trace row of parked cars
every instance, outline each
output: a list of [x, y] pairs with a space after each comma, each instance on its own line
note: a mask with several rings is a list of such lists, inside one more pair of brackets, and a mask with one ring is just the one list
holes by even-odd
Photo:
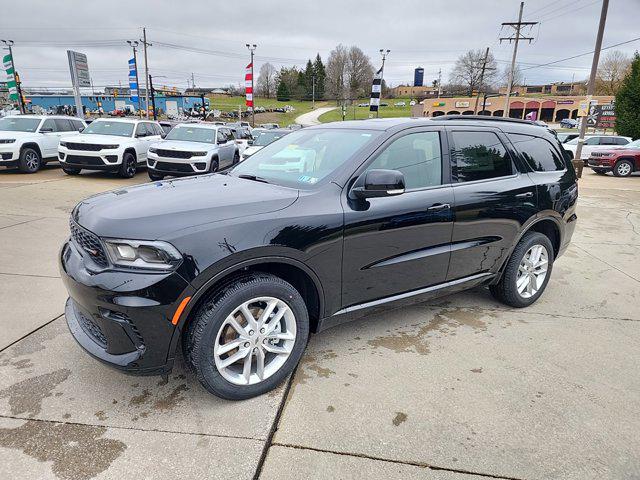
[[49, 161], [59, 161], [64, 172], [70, 175], [77, 175], [83, 170], [113, 171], [125, 178], [133, 177], [140, 166], [147, 166], [150, 179], [159, 180], [167, 176], [183, 176], [214, 172], [238, 163], [266, 145], [288, 133], [292, 129], [280, 129], [268, 124], [265, 128], [252, 129], [246, 121], [231, 124], [190, 122], [174, 124], [131, 118], [101, 118], [88, 123], [78, 118], [58, 116], [16, 115], [0, 118], [0, 165], [19, 168], [23, 173], [34, 173]]

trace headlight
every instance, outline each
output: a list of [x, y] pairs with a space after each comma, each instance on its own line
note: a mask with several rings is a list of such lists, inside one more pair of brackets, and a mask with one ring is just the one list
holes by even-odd
[[192, 156], [206, 156], [207, 154], [207, 152], [193, 151], [195, 152], [191, 152], [192, 154]]
[[103, 145], [102, 148], [105, 149], [111, 150], [114, 149], [118, 149], [119, 147], [119, 145], [117, 144], [113, 144], [109, 145]]
[[66, 147], [67, 147], [67, 143], [63, 141], [60, 141], [59, 144], [59, 146]]
[[169, 243], [161, 241], [148, 241], [109, 239], [104, 239], [109, 258], [114, 265], [132, 268], [163, 270], [173, 270], [180, 264], [182, 257], [179, 251]]
[[0, 144], [8, 144], [13, 143], [17, 140], [13, 139], [0, 139]]
[[157, 153], [157, 149], [158, 148], [150, 147], [148, 151], [151, 153]]

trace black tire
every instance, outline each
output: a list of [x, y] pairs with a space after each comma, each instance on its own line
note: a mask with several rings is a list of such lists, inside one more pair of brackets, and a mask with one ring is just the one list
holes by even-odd
[[[309, 321], [307, 309], [304, 300], [296, 289], [286, 281], [273, 275], [264, 273], [255, 273], [235, 278], [221, 287], [199, 306], [190, 323], [183, 339], [183, 350], [186, 363], [194, 370], [200, 383], [211, 393], [224, 399], [239, 400], [254, 397], [265, 393], [277, 387], [293, 372], [303, 353], [307, 343], [309, 332]], [[289, 307], [295, 318], [296, 334], [293, 347], [286, 361], [272, 375], [257, 383], [246, 385], [238, 385], [224, 378], [216, 366], [213, 353], [219, 331], [223, 328], [226, 318], [243, 303], [262, 296], [270, 296], [285, 302]]]
[[26, 147], [20, 152], [20, 156], [18, 162], [18, 167], [20, 172], [25, 173], [34, 173], [38, 171], [42, 165], [42, 158], [39, 152], [35, 148]]
[[136, 156], [129, 152], [125, 152], [122, 163], [118, 171], [119, 176], [123, 178], [130, 178], [134, 177], [137, 171], [137, 161]]
[[62, 166], [62, 169], [65, 174], [70, 175], [79, 175], [81, 171], [81, 169], [66, 166]]
[[[554, 258], [554, 251], [550, 240], [546, 235], [536, 232], [528, 232], [522, 238], [512, 253], [506, 265], [500, 280], [496, 285], [491, 285], [490, 290], [493, 296], [501, 302], [512, 307], [521, 308], [526, 307], [532, 304], [541, 296], [545, 289], [551, 276]], [[547, 271], [546, 276], [541, 286], [536, 293], [528, 298], [524, 298], [518, 291], [516, 284], [518, 277], [520, 264], [525, 254], [535, 245], [542, 245], [546, 250], [548, 258]]]
[[218, 171], [219, 169], [219, 162], [217, 157], [213, 157], [211, 161], [210, 166], [209, 172], [214, 173]]
[[148, 175], [151, 181], [159, 181], [164, 179], [166, 175], [155, 172], [151, 169], [148, 169]]
[[240, 162], [240, 156], [239, 151], [236, 150], [234, 154], [233, 163], [231, 164], [235, 165]]
[[602, 169], [593, 168], [594, 173], [598, 174], [599, 175], [606, 175], [607, 171]]
[[617, 177], [626, 177], [630, 176], [634, 169], [633, 163], [629, 160], [619, 160], [615, 165], [613, 169], [613, 174]]

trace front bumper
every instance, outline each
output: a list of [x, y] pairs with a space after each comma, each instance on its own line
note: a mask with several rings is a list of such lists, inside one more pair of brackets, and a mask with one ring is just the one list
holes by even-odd
[[111, 366], [129, 373], [144, 375], [167, 373], [172, 368], [180, 332], [171, 320], [182, 298], [191, 295], [192, 287], [177, 273], [143, 273], [115, 270], [108, 268], [96, 272], [90, 261], [72, 239], [61, 248], [59, 259], [61, 277], [69, 295], [65, 309], [65, 315], [70, 332], [83, 349], [93, 357]]
[[588, 167], [593, 168], [595, 168], [605, 170], [611, 170], [613, 167], [612, 163], [611, 165], [608, 160], [603, 160], [600, 158], [596, 158], [590, 157], [586, 162]]
[[65, 165], [71, 167], [90, 170], [108, 170], [106, 171], [116, 170], [121, 166], [123, 154], [118, 150], [103, 150], [97, 151], [71, 150], [65, 147], [60, 146], [58, 150], [58, 159], [61, 165]]
[[161, 157], [148, 151], [147, 160], [147, 168], [154, 172], [166, 175], [179, 176], [187, 176], [208, 173], [210, 169], [210, 158], [207, 156], [202, 156], [192, 157], [188, 159], [180, 159], [165, 157]]
[[14, 166], [17, 162], [19, 158], [20, 154], [20, 150], [13, 147], [14, 146], [8, 147], [14, 144], [0, 144], [0, 166]]

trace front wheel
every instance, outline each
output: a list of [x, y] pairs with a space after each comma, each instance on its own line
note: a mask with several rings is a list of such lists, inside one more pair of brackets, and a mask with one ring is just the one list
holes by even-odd
[[18, 161], [18, 165], [20, 172], [25, 173], [33, 173], [37, 172], [40, 168], [42, 163], [42, 159], [38, 151], [32, 148], [27, 147], [22, 150]]
[[232, 164], [234, 165], [240, 162], [240, 155], [238, 151], [236, 151], [234, 155], [233, 162]]
[[633, 165], [631, 161], [627, 160], [620, 160], [615, 164], [613, 171], [614, 175], [618, 177], [626, 177], [630, 176], [633, 171]]
[[306, 346], [309, 332], [309, 320], [306, 306], [300, 294], [292, 285], [280, 278], [267, 273], [256, 273], [239, 278], [218, 291], [200, 306], [190, 324], [183, 341], [187, 363], [194, 369], [201, 384], [211, 393], [223, 398], [235, 400], [250, 398], [267, 392], [275, 388], [291, 374], [298, 363]]
[[123, 160], [118, 173], [123, 178], [131, 178], [135, 176], [137, 169], [137, 159], [132, 153], [128, 152], [123, 155]]
[[538, 232], [527, 232], [517, 245], [507, 263], [499, 283], [490, 287], [491, 294], [498, 300], [512, 307], [521, 308], [533, 304], [543, 293], [548, 283], [552, 270], [554, 253], [552, 244], [548, 237]]
[[150, 169], [148, 169], [148, 175], [151, 181], [158, 181], [163, 180], [165, 176], [163, 174], [157, 173]]

